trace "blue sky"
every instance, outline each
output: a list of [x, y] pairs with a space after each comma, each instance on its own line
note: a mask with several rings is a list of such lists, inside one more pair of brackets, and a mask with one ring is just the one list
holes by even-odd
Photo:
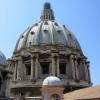
[[[99, 65], [100, 59], [100, 35], [100, 0], [48, 0], [50, 2], [55, 13], [55, 16], [56, 20], [62, 24], [66, 25], [75, 35], [80, 43], [81, 46], [84, 53], [88, 58], [90, 62], [90, 64], [91, 78], [94, 85], [96, 85], [100, 84], [100, 76], [99, 78], [100, 72], [100, 63]], [[2, 51], [8, 59], [9, 58], [11, 57], [15, 47], [17, 41], [21, 33], [29, 26], [39, 21], [40, 21], [40, 17], [42, 8], [44, 3], [46, 0], [0, 0], [0, 51]]]

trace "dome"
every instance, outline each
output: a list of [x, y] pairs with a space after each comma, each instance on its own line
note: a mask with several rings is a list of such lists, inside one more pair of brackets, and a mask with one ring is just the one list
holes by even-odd
[[6, 59], [3, 53], [0, 51], [0, 64], [3, 64], [1, 65], [5, 64], [6, 60]]
[[61, 80], [57, 77], [54, 76], [50, 76], [46, 78], [46, 80], [45, 78], [43, 82], [43, 86], [52, 86], [56, 85], [57, 86], [61, 85]]
[[76, 38], [66, 27], [55, 21], [40, 21], [40, 22], [36, 24], [31, 27], [30, 27], [23, 33], [22, 34], [18, 40], [17, 44], [16, 45], [15, 52], [21, 50], [23, 48], [27, 48], [33, 45], [33, 46], [36, 45], [63, 45], [73, 48], [80, 50], [81, 50], [79, 43]]
[[27, 28], [26, 31], [23, 32], [19, 38], [15, 48], [15, 52], [16, 52], [24, 48], [27, 48], [31, 46], [50, 45], [58, 45], [58, 46], [60, 45], [67, 46], [71, 48], [75, 48], [76, 49], [81, 50], [79, 43], [74, 35], [74, 34], [67, 29], [65, 25], [61, 25], [59, 22], [55, 21], [54, 13], [52, 9], [51, 8], [50, 3], [46, 2], [44, 5], [41, 15], [40, 20], [41, 18], [41, 21], [35, 24], [30, 27]]

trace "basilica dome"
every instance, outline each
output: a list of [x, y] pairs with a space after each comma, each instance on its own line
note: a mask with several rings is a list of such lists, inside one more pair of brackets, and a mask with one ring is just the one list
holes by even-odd
[[81, 50], [79, 43], [73, 33], [68, 30], [65, 25], [62, 25], [58, 22], [54, 20], [54, 14], [51, 8], [50, 9], [50, 5], [49, 3], [45, 3], [44, 8], [43, 12], [42, 10], [41, 21], [37, 23], [32, 26], [27, 28], [25, 32], [23, 32], [19, 38], [15, 48], [15, 52], [20, 50], [24, 48], [27, 48], [31, 46], [40, 45], [62, 45], [67, 46], [71, 48], [75, 48], [76, 49]]
[[0, 64], [4, 65], [6, 61], [6, 58], [2, 52], [0, 50]]
[[46, 78], [46, 80], [45, 78], [43, 82], [43, 86], [52, 86], [56, 85], [57, 86], [61, 85], [61, 80], [57, 77], [54, 76], [50, 76]]
[[[27, 28], [20, 36], [16, 44], [16, 45], [12, 58], [9, 62], [9, 68], [11, 68], [13, 72], [14, 71], [13, 75], [12, 80], [16, 81], [16, 83], [12, 83], [11, 91], [15, 91], [14, 92], [16, 96], [16, 90], [17, 90], [19, 94], [19, 87], [21, 91], [22, 90], [25, 90], [27, 94], [27, 89], [29, 89], [31, 95], [31, 87], [39, 96], [40, 92], [39, 88], [42, 86], [50, 86], [57, 85], [57, 86], [61, 84], [64, 88], [64, 93], [77, 89], [90, 86], [91, 82], [89, 70], [89, 61], [88, 61], [86, 56], [84, 56], [79, 43], [77, 39], [74, 35], [66, 26], [61, 24], [57, 21], [55, 20], [54, 13], [50, 5], [47, 1], [44, 5], [41, 15], [40, 20], [38, 23], [36, 23], [30, 27]], [[22, 85], [25, 84], [25, 86]], [[24, 95], [23, 91], [22, 92]]]

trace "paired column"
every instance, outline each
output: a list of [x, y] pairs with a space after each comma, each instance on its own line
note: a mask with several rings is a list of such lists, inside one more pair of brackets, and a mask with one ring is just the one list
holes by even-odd
[[31, 79], [36, 78], [34, 79], [38, 78], [38, 71], [39, 63], [38, 58], [38, 54], [34, 54], [36, 55], [32, 55], [31, 58], [31, 75], [30, 77]]
[[52, 54], [52, 74], [59, 77], [60, 73], [59, 66], [59, 55], [57, 54]]

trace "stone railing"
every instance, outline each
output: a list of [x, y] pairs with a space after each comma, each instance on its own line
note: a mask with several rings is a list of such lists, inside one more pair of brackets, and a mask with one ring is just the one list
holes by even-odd
[[40, 80], [34, 81], [36, 80], [18, 80], [16, 81], [11, 81], [10, 84], [10, 88], [14, 88], [21, 87], [19, 88], [26, 87], [41, 87], [42, 81]]
[[[42, 100], [42, 98], [40, 97], [18, 97], [14, 98], [15, 97], [8, 99], [10, 100]], [[4, 98], [4, 100], [5, 100], [5, 99]]]

